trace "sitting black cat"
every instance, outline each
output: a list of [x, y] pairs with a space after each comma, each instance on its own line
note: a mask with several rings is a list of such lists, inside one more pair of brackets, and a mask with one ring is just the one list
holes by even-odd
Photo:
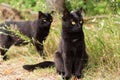
[[55, 54], [54, 58], [54, 62], [50, 61], [41, 62], [37, 64], [29, 65], [24, 65], [23, 68], [27, 70], [34, 70], [36, 67], [43, 68], [56, 65], [55, 66], [56, 69], [59, 74], [62, 74], [63, 78], [63, 79], [68, 80], [70, 79], [72, 75], [76, 76], [74, 77], [78, 79], [82, 77], [83, 77], [82, 71], [85, 66], [88, 62], [88, 55], [85, 50], [85, 46], [84, 35], [82, 28], [83, 24], [83, 19], [81, 14], [82, 8], [81, 8], [75, 12], [73, 12], [71, 13], [66, 10], [63, 12], [62, 23], [62, 34], [61, 39], [58, 50], [57, 51]]
[[55, 59], [54, 57], [55, 62], [55, 66], [58, 73], [63, 75], [63, 79], [68, 80], [70, 79], [73, 74], [77, 79], [81, 78], [83, 74], [82, 75], [82, 71], [85, 66], [86, 63], [87, 65], [88, 60], [88, 56], [85, 50], [85, 46], [84, 35], [82, 28], [83, 24], [83, 19], [81, 14], [82, 8], [81, 8], [75, 12], [70, 13], [70, 12], [66, 10], [63, 12], [62, 23], [62, 30], [61, 39], [58, 50], [57, 51], [55, 54]]
[[6, 21], [4, 24], [0, 24], [0, 53], [3, 57], [4, 55], [3, 59], [6, 59], [5, 53], [7, 52], [10, 47], [10, 46], [14, 44], [19, 45], [25, 42], [24, 41], [24, 40], [15, 35], [14, 34], [14, 33], [10, 31], [5, 29], [5, 28], [9, 27], [13, 27], [18, 30], [21, 34], [25, 35], [31, 39], [32, 41], [32, 42], [36, 48], [40, 55], [44, 55], [42, 51], [43, 51], [43, 40], [45, 40], [49, 33], [50, 28], [52, 21], [52, 17], [50, 13], [42, 13], [40, 10], [39, 12], [38, 19], [33, 21], [15, 22], [17, 21]]

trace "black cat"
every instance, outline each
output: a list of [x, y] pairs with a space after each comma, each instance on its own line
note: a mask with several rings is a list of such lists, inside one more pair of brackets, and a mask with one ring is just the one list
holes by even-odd
[[88, 56], [86, 52], [85, 47], [84, 34], [82, 29], [83, 23], [83, 19], [81, 14], [82, 8], [80, 8], [80, 9], [74, 12], [70, 13], [70, 12], [66, 10], [63, 12], [62, 23], [62, 30], [61, 39], [58, 50], [57, 51], [55, 54], [55, 59], [54, 57], [55, 62], [55, 66], [58, 73], [61, 74], [62, 74], [63, 79], [68, 80], [70, 79], [73, 74], [76, 78], [79, 78], [77, 79], [81, 78], [83, 76], [82, 71], [85, 66], [86, 63], [87, 65], [88, 60]]
[[68, 80], [70, 79], [72, 75], [76, 76], [74, 77], [78, 79], [82, 77], [83, 77], [83, 75], [82, 71], [85, 66], [86, 64], [87, 66], [88, 60], [88, 56], [85, 50], [85, 46], [84, 35], [82, 28], [83, 24], [83, 19], [81, 14], [82, 8], [80, 8], [80, 9], [76, 11], [71, 13], [66, 10], [63, 12], [62, 23], [62, 32], [61, 39], [58, 50], [57, 51], [55, 54], [54, 58], [54, 62], [50, 61], [41, 62], [37, 64], [29, 65], [24, 65], [23, 68], [27, 70], [34, 70], [36, 66], [37, 67], [42, 68], [53, 66], [55, 65], [56, 71], [60, 74], [62, 75], [63, 79]]
[[25, 35], [31, 39], [32, 41], [32, 42], [36, 48], [40, 55], [44, 55], [42, 51], [43, 51], [43, 42], [46, 38], [48, 36], [51, 24], [53, 19], [52, 18], [51, 14], [49, 13], [43, 13], [40, 11], [39, 10], [38, 18], [37, 20], [31, 21], [15, 22], [17, 21], [6, 21], [5, 23], [1, 24], [0, 25], [0, 53], [3, 57], [4, 55], [3, 59], [6, 59], [5, 53], [7, 52], [11, 45], [16, 44], [14, 45], [26, 44], [26, 41], [24, 44], [24, 40], [15, 35], [14, 34], [14, 33], [8, 30], [5, 30], [9, 27], [13, 27], [18, 30], [21, 34]]

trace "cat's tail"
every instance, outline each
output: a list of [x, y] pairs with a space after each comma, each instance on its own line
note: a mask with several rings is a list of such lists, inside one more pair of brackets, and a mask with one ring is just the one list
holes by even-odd
[[55, 65], [54, 62], [50, 61], [43, 61], [45, 62], [36, 63], [38, 64], [28, 65], [24, 65], [23, 67], [25, 70], [32, 71], [37, 68], [42, 68], [53, 67]]

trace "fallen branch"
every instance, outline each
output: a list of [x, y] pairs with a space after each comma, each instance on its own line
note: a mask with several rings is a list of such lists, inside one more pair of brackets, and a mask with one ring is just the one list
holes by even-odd
[[100, 19], [113, 17], [119, 17], [116, 15], [99, 15], [101, 16], [96, 16], [84, 17], [84, 20], [87, 21], [95, 19]]

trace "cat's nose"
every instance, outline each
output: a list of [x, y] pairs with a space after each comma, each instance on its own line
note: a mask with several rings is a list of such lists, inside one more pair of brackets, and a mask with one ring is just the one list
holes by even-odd
[[81, 26], [82, 25], [78, 24], [78, 27], [81, 28]]

